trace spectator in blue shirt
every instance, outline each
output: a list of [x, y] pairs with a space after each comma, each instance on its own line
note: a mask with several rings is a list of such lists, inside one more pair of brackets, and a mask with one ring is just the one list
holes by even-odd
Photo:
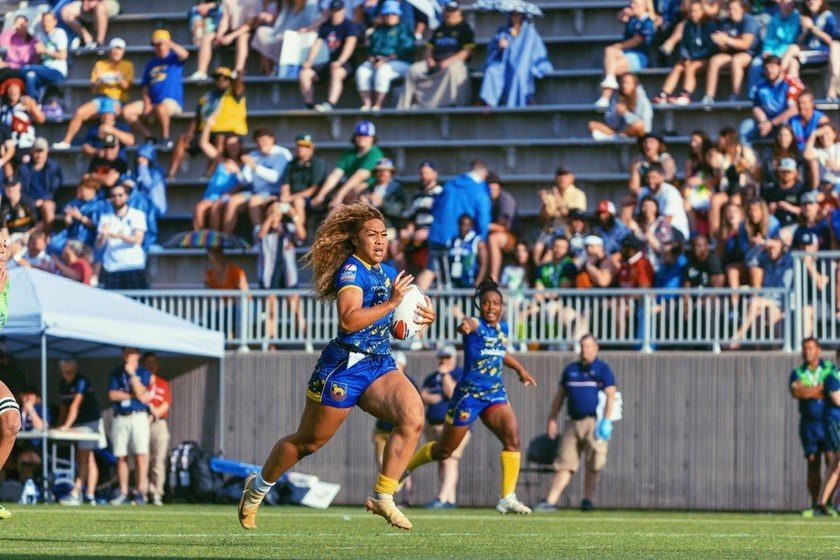
[[797, 113], [795, 99], [800, 90], [800, 84], [798, 80], [792, 81], [787, 79], [781, 72], [781, 62], [779, 57], [771, 55], [764, 59], [764, 77], [752, 89], [750, 94], [753, 104], [752, 117], [745, 120], [741, 123], [739, 132], [741, 143], [749, 147], [756, 138], [768, 138], [773, 134], [777, 127], [784, 124]]
[[23, 186], [23, 193], [33, 201], [40, 214], [42, 222], [49, 228], [55, 216], [55, 208], [54, 195], [62, 185], [63, 177], [61, 167], [55, 160], [48, 157], [49, 144], [45, 138], [40, 137], [36, 139], [30, 152], [30, 160], [19, 168], [19, 172]]
[[[679, 105], [687, 105], [691, 103], [691, 97], [697, 85], [697, 73], [704, 70], [711, 56], [717, 52], [717, 47], [712, 38], [713, 32], [717, 30], [717, 22], [706, 15], [702, 0], [691, 0], [688, 19], [682, 29], [679, 51], [680, 59], [670, 72], [663, 85], [662, 90], [653, 102], [660, 104], [671, 103]], [[677, 96], [673, 96], [681, 76], [684, 80], [682, 92]]]
[[473, 219], [476, 232], [483, 240], [487, 239], [491, 217], [492, 203], [487, 183], [488, 171], [486, 163], [481, 160], [473, 160], [469, 171], [446, 182], [441, 193], [435, 198], [432, 209], [433, 221], [430, 226], [427, 240], [428, 252], [428, 260], [425, 269], [418, 274], [416, 282], [421, 289], [426, 291], [435, 279], [443, 261], [447, 256], [447, 243], [458, 234], [459, 220], [464, 213]]
[[145, 68], [141, 82], [143, 99], [126, 105], [123, 109], [123, 116], [125, 120], [143, 134], [148, 139], [153, 135], [140, 119], [153, 116], [161, 123], [162, 147], [168, 150], [172, 150], [173, 144], [170, 138], [170, 124], [172, 116], [181, 113], [184, 105], [183, 84], [183, 65], [189, 55], [187, 50], [172, 40], [169, 31], [161, 28], [152, 33], [152, 44], [154, 48], [154, 55]]
[[605, 122], [589, 121], [589, 129], [593, 139], [600, 141], [613, 140], [618, 135], [629, 137], [640, 138], [652, 131], [653, 108], [644, 88], [640, 83], [637, 74], [627, 73], [620, 76], [620, 87], [612, 94], [609, 105], [604, 118]]
[[[107, 208], [107, 204], [104, 199], [98, 196], [98, 192], [102, 185], [101, 181], [92, 177], [84, 177], [76, 188], [76, 198], [68, 202], [64, 209], [64, 219], [67, 226], [65, 230], [67, 240], [79, 240], [91, 248], [95, 242], [97, 227], [100, 216]], [[63, 247], [56, 247], [59, 252]]]
[[[682, 280], [688, 261], [687, 257], [684, 255], [681, 243], [675, 240], [671, 240], [663, 244], [658, 266], [654, 276], [654, 287], [658, 288], [673, 289], [677, 289], [682, 287]], [[672, 293], [672, 295], [658, 296], [656, 300], [661, 301], [680, 297]]]
[[616, 208], [614, 203], [608, 200], [603, 200], [598, 203], [596, 211], [597, 219], [597, 223], [593, 228], [592, 232], [603, 240], [604, 248], [607, 255], [611, 255], [621, 251], [621, 242], [626, 236], [631, 234], [630, 229], [616, 217]]
[[[815, 108], [814, 95], [810, 89], [805, 88], [797, 99], [798, 114], [791, 117], [789, 124], [794, 134], [799, 152], [804, 153], [808, 139], [820, 126], [830, 124], [831, 120], [827, 115]], [[805, 159], [806, 175], [802, 179], [811, 188], [816, 187], [820, 178], [819, 163], [816, 159]]]
[[797, 41], [788, 47], [782, 59], [782, 71], [793, 77], [799, 77], [801, 67], [824, 65], [827, 63], [831, 44], [837, 32], [837, 24], [835, 16], [829, 9], [828, 0], [807, 0], [804, 4], [804, 8], [800, 16], [801, 32]]
[[771, 16], [764, 37], [761, 55], [754, 58], [749, 70], [748, 84], [749, 88], [759, 80], [763, 60], [770, 56], [783, 57], [787, 51], [790, 45], [794, 44], [802, 31], [799, 13], [796, 9], [795, 0], [778, 0], [778, 11]]
[[601, 108], [608, 108], [613, 91], [619, 88], [617, 76], [629, 72], [638, 73], [649, 65], [649, 48], [654, 34], [655, 28], [653, 17], [656, 13], [649, 13], [646, 0], [631, 0], [630, 6], [621, 12], [620, 18], [625, 24], [623, 40], [606, 47], [604, 51], [604, 66], [605, 78], [601, 83], [602, 93], [600, 98], [596, 101], [595, 106]]
[[730, 15], [721, 23], [720, 28], [711, 35], [712, 42], [716, 45], [718, 53], [711, 57], [707, 71], [706, 92], [702, 102], [705, 107], [713, 104], [717, 90], [720, 71], [726, 67], [730, 68], [732, 88], [731, 101], [737, 100], [740, 96], [746, 70], [753, 58], [757, 54], [760, 47], [760, 31], [759, 24], [751, 14], [747, 13], [743, 0], [728, 0], [727, 4]]

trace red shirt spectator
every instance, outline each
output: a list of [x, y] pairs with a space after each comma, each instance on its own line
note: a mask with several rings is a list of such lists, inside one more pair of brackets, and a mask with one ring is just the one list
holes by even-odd
[[[169, 382], [157, 375], [153, 375], [148, 388], [149, 399], [147, 403], [152, 409], [159, 409], [165, 403], [169, 404], [171, 408], [172, 400]], [[168, 418], [169, 406], [160, 413], [159, 418]]]
[[622, 253], [623, 259], [619, 274], [618, 282], [620, 287], [625, 288], [648, 288], [653, 286], [655, 274], [652, 265], [645, 255], [640, 251], [641, 241], [633, 235], [625, 237], [622, 243]]

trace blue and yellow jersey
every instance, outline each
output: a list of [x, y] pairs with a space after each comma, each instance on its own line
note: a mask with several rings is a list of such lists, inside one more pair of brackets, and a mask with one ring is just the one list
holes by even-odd
[[[392, 283], [397, 273], [394, 269], [386, 265], [372, 265], [355, 256], [348, 257], [339, 269], [336, 281], [337, 294], [348, 289], [361, 290], [363, 299], [362, 307], [366, 309], [390, 300]], [[344, 344], [352, 346], [362, 353], [384, 355], [390, 353], [390, 334], [389, 329], [393, 312], [390, 312], [373, 324], [355, 332], [348, 332], [340, 331], [335, 340]]]
[[503, 361], [508, 343], [508, 324], [500, 321], [496, 326], [490, 326], [482, 318], [476, 318], [479, 326], [476, 330], [463, 337], [464, 353], [464, 373], [459, 383], [459, 387], [477, 396], [494, 392], [503, 389]]

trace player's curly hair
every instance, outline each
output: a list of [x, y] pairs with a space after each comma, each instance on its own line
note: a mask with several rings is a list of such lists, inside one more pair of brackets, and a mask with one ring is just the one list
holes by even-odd
[[355, 249], [353, 240], [365, 222], [372, 219], [384, 220], [382, 213], [375, 207], [367, 203], [358, 202], [339, 207], [323, 221], [317, 229], [312, 247], [303, 257], [304, 266], [312, 267], [314, 278], [313, 292], [318, 299], [331, 300], [337, 297], [336, 274], [346, 259], [354, 253]]
[[473, 303], [476, 309], [480, 309], [480, 302], [483, 295], [489, 292], [496, 292], [501, 297], [503, 297], [499, 284], [490, 277], [486, 277], [476, 288], [473, 298]]

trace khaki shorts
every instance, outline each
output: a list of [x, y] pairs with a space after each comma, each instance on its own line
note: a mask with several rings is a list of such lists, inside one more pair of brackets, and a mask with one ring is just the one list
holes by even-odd
[[116, 457], [126, 457], [130, 455], [148, 455], [149, 451], [150, 428], [149, 417], [146, 412], [139, 412], [129, 415], [123, 415], [115, 414], [112, 420], [112, 438], [113, 452]]
[[379, 458], [383, 457], [384, 451], [384, 447], [390, 435], [390, 432], [378, 429], [374, 429], [372, 439], [374, 445], [376, 457]]
[[[444, 424], [430, 424], [426, 423], [424, 427], [424, 435], [427, 442], [436, 442], [441, 438], [444, 426]], [[458, 447], [454, 450], [450, 456], [450, 458], [459, 459], [462, 457], [464, 450], [471, 438], [471, 430], [465, 433], [465, 435]]]
[[[69, 6], [74, 13], [80, 13], [81, 20], [88, 22], [93, 22], [94, 20], [93, 12], [82, 12], [82, 6], [83, 2], [79, 0], [79, 1], [70, 2], [65, 7]], [[103, 0], [107, 7], [107, 16], [109, 19], [117, 16], [120, 12], [120, 3], [116, 0]]]
[[558, 451], [558, 455], [553, 464], [555, 471], [564, 471], [576, 472], [579, 466], [582, 451], [584, 455], [585, 465], [587, 470], [596, 472], [602, 470], [606, 463], [608, 448], [607, 442], [597, 442], [595, 436], [596, 420], [593, 416], [578, 420], [567, 420]]

